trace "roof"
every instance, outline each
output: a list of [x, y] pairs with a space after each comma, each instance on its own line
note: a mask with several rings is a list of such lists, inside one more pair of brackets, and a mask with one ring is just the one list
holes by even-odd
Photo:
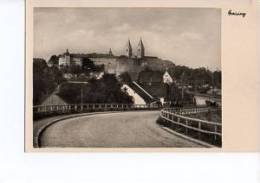
[[205, 93], [192, 92], [190, 92], [192, 91], [186, 92], [195, 96], [207, 97], [210, 98], [220, 99], [221, 101], [221, 96], [219, 95], [203, 94]]
[[133, 89], [131, 90], [133, 90], [147, 103], [151, 103], [155, 101], [155, 100], [152, 95], [151, 95], [143, 88], [138, 84], [135, 82], [131, 82], [133, 83], [129, 83], [129, 87]]
[[144, 49], [144, 46], [141, 38], [138, 44], [138, 48], [139, 47], [142, 49]]
[[161, 71], [143, 70], [145, 71], [142, 71], [139, 73], [138, 80], [139, 83], [161, 83], [163, 80], [163, 72]]
[[140, 84], [143, 88], [153, 96], [157, 98], [164, 97], [166, 96], [166, 87], [164, 83], [153, 83], [151, 84]]
[[53, 93], [43, 101], [41, 105], [65, 105], [69, 103], [66, 102], [60, 97], [55, 93]]
[[73, 56], [71, 57], [82, 58], [88, 58], [89, 57], [88, 54], [82, 54], [74, 53], [69, 55]]
[[132, 49], [132, 47], [130, 41], [131, 40], [128, 40], [127, 45], [128, 48], [131, 49]]
[[109, 54], [98, 53], [94, 53], [82, 54], [77, 53], [73, 54], [69, 54], [73, 57], [82, 58], [116, 58], [116, 56]]

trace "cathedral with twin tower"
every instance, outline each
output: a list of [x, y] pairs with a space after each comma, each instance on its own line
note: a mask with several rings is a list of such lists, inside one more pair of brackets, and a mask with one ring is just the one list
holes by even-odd
[[[137, 58], [144, 58], [145, 54], [145, 50], [141, 37], [137, 47], [137, 55], [136, 53]], [[133, 56], [133, 52], [130, 40], [128, 38], [128, 40], [126, 48], [126, 55], [128, 58], [132, 58]]]
[[58, 64], [59, 68], [70, 67], [74, 65], [78, 65], [78, 66], [82, 67], [83, 63], [86, 59], [92, 60], [96, 65], [103, 65], [104, 67], [105, 72], [111, 73], [115, 73], [119, 74], [124, 71], [129, 70], [136, 70], [138, 66], [145, 58], [145, 50], [143, 42], [141, 37], [137, 47], [136, 54], [134, 56], [133, 51], [131, 43], [129, 39], [128, 40], [125, 48], [125, 52], [123, 55], [119, 56], [114, 55], [110, 47], [108, 54], [99, 53], [79, 54], [69, 53], [69, 52], [68, 48], [65, 53], [59, 56], [59, 60]]

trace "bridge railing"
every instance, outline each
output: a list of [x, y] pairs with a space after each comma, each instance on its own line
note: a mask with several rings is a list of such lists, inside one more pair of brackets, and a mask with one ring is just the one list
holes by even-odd
[[195, 114], [199, 113], [212, 112], [220, 111], [222, 109], [218, 108], [202, 107], [204, 106], [200, 107], [196, 107], [195, 109], [193, 105], [192, 107], [178, 108], [164, 108], [165, 111], [176, 113], [182, 115]]
[[159, 123], [169, 128], [190, 138], [195, 139], [200, 142], [205, 142], [209, 144], [217, 146], [221, 146], [222, 136], [222, 124], [218, 122], [215, 122], [203, 120], [186, 116], [183, 115], [188, 114], [192, 114], [204, 112], [216, 110], [219, 110], [217, 109], [202, 108], [184, 109], [179, 110], [173, 109], [168, 109], [170, 108], [166, 109], [162, 109], [160, 115], [161, 119]]
[[44, 117], [53, 115], [66, 114], [77, 113], [92, 112], [113, 111], [120, 111], [141, 110], [151, 110], [160, 109], [161, 107], [160, 105], [154, 104], [124, 104], [110, 103], [112, 104], [104, 103], [93, 103], [91, 104], [78, 104], [58, 105], [41, 105], [33, 106], [33, 111], [34, 119], [36, 119]]

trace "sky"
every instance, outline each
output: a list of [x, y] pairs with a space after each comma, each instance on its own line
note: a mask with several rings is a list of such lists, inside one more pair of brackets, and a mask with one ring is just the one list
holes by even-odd
[[203, 67], [207, 67], [212, 70], [221, 70], [221, 9], [205, 8], [34, 8], [34, 57], [48, 59], [53, 55], [58, 55], [64, 53], [67, 47], [71, 53], [91, 53], [89, 52], [107, 53], [110, 47], [115, 55], [124, 55], [125, 46], [129, 38], [133, 48], [134, 55], [139, 41], [141, 37], [145, 47], [145, 55], [154, 56], [171, 61], [179, 65], [185, 65], [194, 68]]

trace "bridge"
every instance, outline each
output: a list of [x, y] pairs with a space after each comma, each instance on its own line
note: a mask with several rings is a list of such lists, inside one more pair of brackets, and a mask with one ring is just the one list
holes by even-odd
[[216, 108], [212, 109], [208, 108], [197, 108], [183, 109], [179, 109], [165, 108], [167, 109], [162, 109], [160, 115], [160, 120], [159, 124], [161, 124], [173, 130], [185, 138], [211, 147], [217, 146], [221, 146], [222, 142], [222, 126], [221, 122], [216, 122], [198, 119], [186, 116], [192, 114], [205, 113], [219, 111], [220, 111], [220, 108]]
[[141, 110], [159, 110], [162, 106], [158, 104], [155, 103], [151, 104], [129, 104], [107, 103], [91, 103], [87, 104], [83, 103], [81, 104], [71, 104], [51, 105], [41, 105], [33, 106], [33, 113], [34, 119], [50, 116], [64, 114], [78, 113], [93, 112], [118, 111], [122, 111]]
[[34, 146], [37, 147], [126, 147], [130, 148], [143, 147], [215, 147], [221, 145], [221, 123], [213, 122], [188, 117], [185, 115], [208, 112], [213, 109], [205, 108], [191, 108], [181, 109], [163, 108], [158, 105], [141, 105], [119, 104], [77, 104], [73, 105], [63, 105], [33, 106], [34, 120]]

